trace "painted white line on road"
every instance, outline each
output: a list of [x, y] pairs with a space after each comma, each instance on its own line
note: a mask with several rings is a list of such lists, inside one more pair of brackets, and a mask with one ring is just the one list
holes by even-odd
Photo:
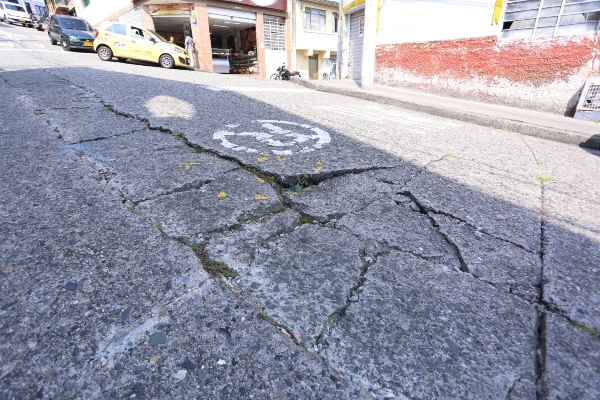
[[256, 87], [216, 87], [206, 86], [205, 89], [215, 91], [225, 91], [248, 92], [262, 92], [285, 93], [302, 93], [315, 92], [315, 90], [309, 89], [298, 89], [278, 88]]
[[34, 52], [53, 52], [67, 54], [76, 54], [74, 53], [67, 53], [63, 51], [59, 50], [51, 50], [31, 49], [10, 49], [0, 48], [0, 51], [15, 51]]
[[4, 37], [14, 41], [19, 41], [22, 39], [29, 39], [29, 37], [25, 35], [22, 35], [10, 33], [2, 31], [0, 31], [0, 37]]

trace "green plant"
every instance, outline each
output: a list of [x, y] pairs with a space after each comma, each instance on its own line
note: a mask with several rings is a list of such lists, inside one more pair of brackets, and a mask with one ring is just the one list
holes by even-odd
[[199, 258], [205, 270], [212, 275], [218, 277], [235, 278], [239, 274], [224, 263], [216, 261], [210, 259], [206, 251], [206, 244], [193, 244], [185, 241], [181, 241], [190, 247]]
[[162, 228], [162, 223], [159, 221], [153, 221], [153, 225], [158, 229], [162, 231], [163, 227]]
[[[135, 208], [130, 206], [129, 208], [128, 206], [128, 210], [132, 213], [136, 215], [140, 215], [140, 214]], [[156, 227], [156, 224], [155, 225]]]
[[586, 325], [586, 324], [576, 321], [574, 321], [573, 324], [576, 327], [585, 332], [589, 333], [593, 335], [598, 335], [598, 331], [595, 329]]
[[304, 223], [314, 223], [314, 219], [310, 218], [312, 217], [306, 216], [302, 216], [301, 218], [301, 222]]

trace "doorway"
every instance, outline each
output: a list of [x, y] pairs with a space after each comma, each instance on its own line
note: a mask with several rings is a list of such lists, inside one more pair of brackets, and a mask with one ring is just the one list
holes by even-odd
[[317, 80], [319, 79], [318, 66], [318, 55], [311, 55], [313, 56], [309, 56], [309, 60], [308, 64], [309, 70], [309, 79], [313, 80]]
[[190, 23], [190, 15], [159, 15], [157, 16], [153, 16], [154, 30], [168, 41], [172, 36], [175, 44], [181, 47], [185, 47], [185, 31], [191, 32]]

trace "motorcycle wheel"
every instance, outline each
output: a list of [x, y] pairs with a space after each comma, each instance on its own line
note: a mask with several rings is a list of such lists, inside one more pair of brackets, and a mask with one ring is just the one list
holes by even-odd
[[270, 77], [271, 80], [280, 80], [280, 76], [279, 75], [274, 73], [274, 75], [273, 73]]

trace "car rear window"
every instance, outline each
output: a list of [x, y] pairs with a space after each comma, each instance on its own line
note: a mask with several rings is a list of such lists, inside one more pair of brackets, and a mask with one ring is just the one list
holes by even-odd
[[59, 22], [62, 29], [78, 30], [85, 31], [91, 31], [93, 30], [89, 24], [86, 21], [78, 19], [68, 18], [60, 18]]
[[25, 12], [25, 9], [22, 7], [17, 5], [9, 4], [5, 4], [6, 8], [6, 9], [15, 11], [24, 12]]

